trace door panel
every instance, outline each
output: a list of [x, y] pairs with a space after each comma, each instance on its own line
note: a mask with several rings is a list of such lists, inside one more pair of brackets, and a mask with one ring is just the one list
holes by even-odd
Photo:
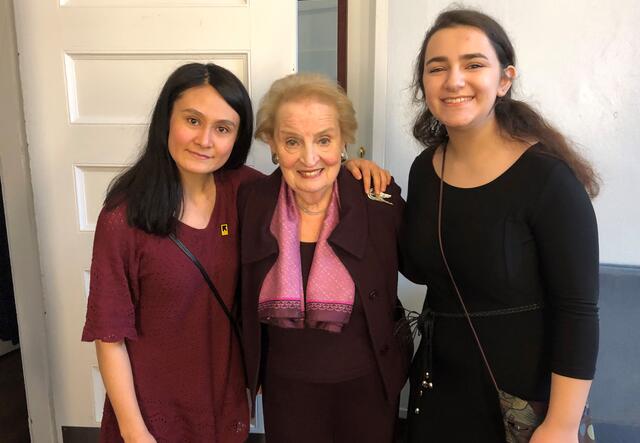
[[[54, 409], [59, 439], [61, 426], [98, 426], [96, 414], [101, 407], [103, 392], [96, 380], [96, 360], [93, 345], [79, 343], [85, 316], [88, 278], [94, 227], [108, 181], [122, 169], [133, 162], [142, 143], [153, 103], [167, 75], [178, 66], [189, 61], [212, 61], [228, 68], [243, 81], [256, 105], [273, 80], [296, 70], [296, 0], [256, 0], [252, 1], [214, 0], [21, 0], [15, 2], [18, 43], [43, 284]], [[272, 169], [267, 148], [257, 142], [248, 162], [265, 171]]]

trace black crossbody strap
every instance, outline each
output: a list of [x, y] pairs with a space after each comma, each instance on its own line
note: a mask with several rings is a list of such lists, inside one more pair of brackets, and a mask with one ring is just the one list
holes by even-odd
[[202, 265], [192, 252], [173, 234], [169, 234], [169, 237], [180, 249], [194, 264], [197, 267], [205, 281], [209, 287], [214, 297], [222, 309], [229, 321], [232, 330], [238, 341], [240, 349], [240, 354], [243, 367], [243, 372], [246, 385], [248, 380], [247, 375], [246, 366], [243, 343], [238, 325], [232, 314], [224, 302], [213, 282]]

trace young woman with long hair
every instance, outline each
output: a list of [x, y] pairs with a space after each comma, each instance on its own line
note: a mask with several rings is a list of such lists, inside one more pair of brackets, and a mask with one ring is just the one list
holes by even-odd
[[[424, 307], [418, 321], [422, 339], [412, 367], [409, 416], [410, 442], [495, 442], [506, 441], [496, 387], [543, 409], [544, 418], [531, 437], [531, 442], [577, 442], [580, 422], [594, 372], [598, 343], [598, 242], [596, 221], [590, 198], [598, 193], [597, 175], [567, 139], [526, 103], [512, 98], [511, 87], [517, 74], [514, 50], [504, 29], [492, 18], [475, 10], [459, 9], [442, 12], [426, 34], [415, 66], [414, 91], [420, 110], [412, 133], [427, 148], [415, 159], [410, 172], [403, 247], [405, 264], [413, 281], [429, 286]], [[474, 325], [478, 341], [469, 326], [468, 320]], [[464, 315], [463, 302], [470, 317]]]

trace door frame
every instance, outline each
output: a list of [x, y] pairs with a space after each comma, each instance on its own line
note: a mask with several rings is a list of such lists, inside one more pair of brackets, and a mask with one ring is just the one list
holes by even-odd
[[389, 5], [388, 0], [375, 0], [374, 60], [373, 79], [373, 112], [372, 135], [372, 159], [384, 168], [386, 160], [386, 120], [387, 108], [386, 104], [387, 94], [388, 52], [388, 21]]
[[15, 27], [16, 19], [13, 1], [0, 1], [1, 41], [6, 43], [0, 47], [0, 58], [5, 61], [0, 67], [0, 77], [6, 81], [0, 81], [0, 95], [3, 99], [0, 111], [4, 122], [0, 127], [0, 136], [3, 142], [0, 146], [0, 177], [2, 183], [7, 231], [17, 316], [31, 440], [39, 443], [56, 442], [55, 422], [53, 411], [53, 401], [49, 373], [48, 346], [45, 318], [46, 314], [41, 277], [33, 195], [25, 129]]
[[359, 146], [365, 149], [365, 158], [375, 161], [379, 165], [384, 167], [386, 159], [386, 113], [388, 54], [387, 56], [389, 0], [353, 0], [349, 6], [348, 43], [347, 74], [349, 87], [348, 92], [356, 110], [359, 125], [355, 145], [350, 146], [350, 157], [360, 157]]
[[338, 82], [346, 92], [348, 87], [347, 78], [347, 69], [348, 63], [347, 59], [348, 45], [348, 4], [347, 0], [337, 0], [337, 70], [337, 78]]

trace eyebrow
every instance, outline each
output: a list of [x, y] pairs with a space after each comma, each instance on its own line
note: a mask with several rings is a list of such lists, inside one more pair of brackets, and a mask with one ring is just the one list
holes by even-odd
[[[469, 54], [464, 54], [460, 56], [460, 59], [464, 60], [468, 60], [477, 58], [481, 58], [487, 60], [488, 60], [488, 57], [481, 53], [467, 53]], [[444, 62], [448, 61], [448, 58], [444, 56], [435, 56], [437, 57], [433, 57], [426, 62], [425, 65], [428, 64], [435, 62]]]
[[189, 113], [194, 114], [200, 116], [205, 116], [201, 112], [196, 109], [192, 108], [188, 108], [180, 110], [181, 113]]
[[[333, 127], [329, 127], [315, 134], [316, 138], [318, 136], [329, 135], [337, 129], [337, 128]], [[289, 136], [298, 136], [299, 134], [295, 132], [287, 130], [288, 129], [279, 129], [279, 131], [282, 135]]]
[[[196, 109], [192, 108], [187, 108], [180, 111], [180, 112], [184, 114], [194, 114], [199, 117], [205, 117], [203, 113], [202, 113]], [[216, 121], [216, 124], [222, 124], [234, 127], [238, 125], [234, 122], [230, 120], [222, 119]]]
[[237, 126], [235, 122], [228, 120], [222, 119], [224, 120], [217, 120], [216, 122], [217, 124], [221, 124], [233, 127], [235, 127]]

